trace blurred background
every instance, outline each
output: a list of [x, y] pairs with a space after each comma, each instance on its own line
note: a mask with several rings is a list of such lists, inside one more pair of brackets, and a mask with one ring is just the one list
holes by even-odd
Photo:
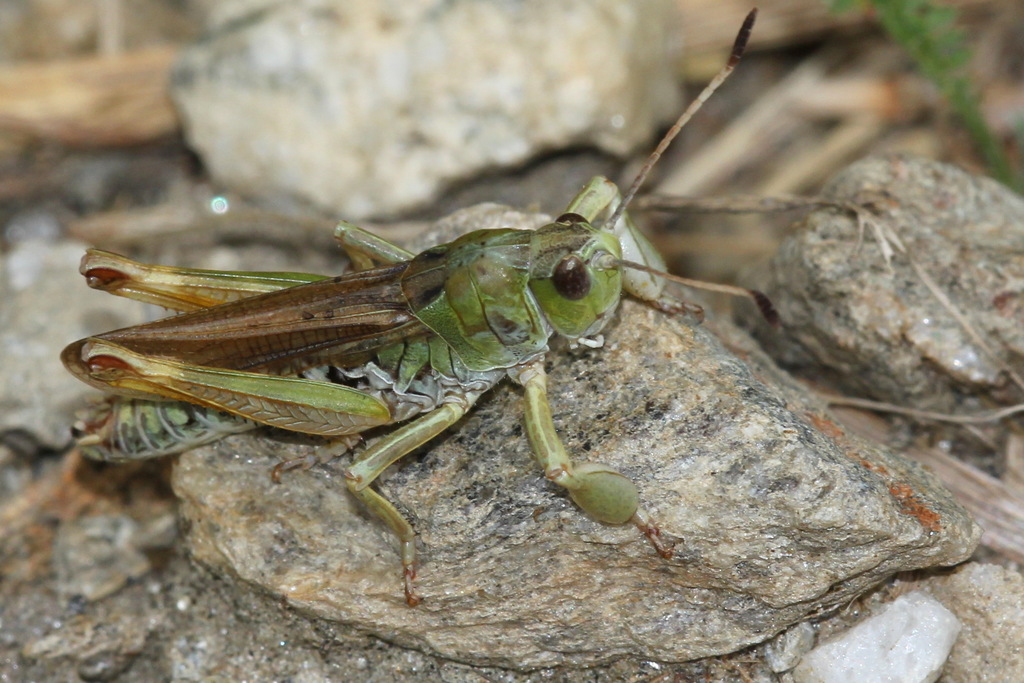
[[[298, 3], [131, 0], [13, 0], [0, 6], [0, 244], [4, 248], [28, 238], [69, 236], [94, 245], [136, 247], [209, 230], [201, 218], [213, 197], [240, 198], [248, 205], [306, 218], [396, 221], [438, 216], [477, 201], [500, 201], [556, 213], [585, 179], [600, 172], [627, 183], [655, 139], [681, 108], [680, 92], [690, 98], [720, 68], [749, 4], [738, 0], [647, 0], [637, 3], [511, 3], [484, 11], [488, 3], [455, 3], [444, 13], [426, 3]], [[744, 64], [688, 127], [646, 189], [676, 196], [813, 194], [838, 168], [867, 154], [904, 152], [953, 162], [965, 168], [1019, 183], [1021, 123], [1024, 109], [1024, 7], [1014, 0], [876, 1], [767, 0], [763, 5]], [[771, 254], [785, 218], [675, 220], [661, 213], [653, 223], [661, 248], [677, 271], [711, 279], [728, 279], [745, 261]], [[987, 128], [987, 144], [971, 133]]]

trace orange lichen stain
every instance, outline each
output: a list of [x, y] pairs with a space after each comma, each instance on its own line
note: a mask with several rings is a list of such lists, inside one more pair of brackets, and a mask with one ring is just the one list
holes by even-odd
[[903, 484], [889, 484], [889, 493], [899, 502], [902, 513], [915, 517], [924, 528], [931, 532], [939, 532], [942, 528], [940, 515], [924, 504], [909, 485]]
[[884, 466], [875, 464], [871, 462], [862, 456], [851, 451], [847, 451], [847, 455], [855, 460], [866, 469], [882, 476], [889, 476], [889, 472]]
[[832, 439], [843, 437], [845, 433], [839, 425], [825, 417], [814, 413], [807, 413], [807, 417], [816, 429]]

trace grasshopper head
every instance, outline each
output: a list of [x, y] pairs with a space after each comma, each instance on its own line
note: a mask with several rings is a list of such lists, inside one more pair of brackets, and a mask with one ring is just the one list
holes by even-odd
[[575, 214], [565, 214], [553, 223], [539, 229], [531, 242], [531, 254], [532, 262], [529, 285], [550, 325], [557, 333], [572, 338], [596, 334], [604, 325], [620, 299], [622, 287], [621, 269], [615, 260], [621, 258], [621, 248], [615, 235], [595, 229], [583, 218]]

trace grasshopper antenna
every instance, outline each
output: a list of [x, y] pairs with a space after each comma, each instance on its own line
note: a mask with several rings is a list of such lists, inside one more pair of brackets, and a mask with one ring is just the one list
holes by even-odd
[[747, 15], [737, 35], [727, 63], [691, 104], [687, 108], [665, 135], [651, 154], [609, 220], [606, 225], [615, 226], [661, 156], [684, 126], [734, 70], [746, 48], [758, 11], [755, 7]]
[[650, 273], [657, 276], [686, 286], [748, 298], [756, 305], [760, 313], [771, 326], [776, 328], [780, 326], [780, 318], [778, 313], [768, 296], [761, 291], [742, 287], [701, 281], [674, 275], [652, 268], [643, 264], [616, 258], [615, 262], [621, 266]]
[[[615, 226], [660, 158], [682, 129], [732, 72], [740, 60], [746, 48], [758, 12], [757, 8], [753, 8], [746, 17], [737, 34], [727, 63], [674, 123], [650, 155], [606, 224], [610, 226]], [[618, 260], [621, 266], [644, 271], [687, 286], [750, 298], [756, 305], [763, 316], [773, 327], [780, 325], [778, 313], [768, 297], [760, 291], [738, 287], [704, 282], [672, 275], [635, 262]]]

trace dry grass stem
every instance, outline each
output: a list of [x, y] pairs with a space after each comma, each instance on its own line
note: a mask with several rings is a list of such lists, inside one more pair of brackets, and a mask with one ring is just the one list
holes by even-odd
[[830, 405], [860, 408], [874, 411], [897, 414], [928, 420], [960, 424], [982, 424], [995, 422], [1024, 412], [1024, 403], [975, 415], [958, 415], [915, 409], [884, 402], [873, 401], [868, 399], [840, 396], [824, 395], [822, 396]]
[[43, 139], [74, 147], [125, 146], [149, 142], [174, 133], [180, 125], [167, 93], [168, 73], [177, 49], [161, 47], [109, 57], [98, 57], [43, 63], [0, 66], [0, 137], [23, 137]]
[[789, 157], [787, 162], [776, 167], [775, 172], [760, 185], [759, 190], [766, 194], [781, 194], [803, 191], [819, 186], [822, 177], [826, 177], [843, 164], [863, 153], [871, 144], [885, 133], [888, 125], [882, 118], [868, 114], [848, 118], [826, 135], [822, 142], [809, 145], [802, 151]]
[[778, 85], [766, 92], [757, 102], [746, 109], [737, 119], [669, 174], [658, 186], [657, 192], [669, 195], [689, 195], [702, 194], [732, 176], [739, 169], [768, 154], [783, 140], [791, 138], [804, 123], [792, 113], [792, 105], [801, 93], [815, 88], [823, 79], [823, 66], [820, 61], [811, 59], [804, 63]]
[[1005, 453], [1005, 468], [1003, 476], [1003, 481], [1008, 489], [1018, 496], [1024, 497], [1024, 435], [1011, 431], [1008, 435]]

